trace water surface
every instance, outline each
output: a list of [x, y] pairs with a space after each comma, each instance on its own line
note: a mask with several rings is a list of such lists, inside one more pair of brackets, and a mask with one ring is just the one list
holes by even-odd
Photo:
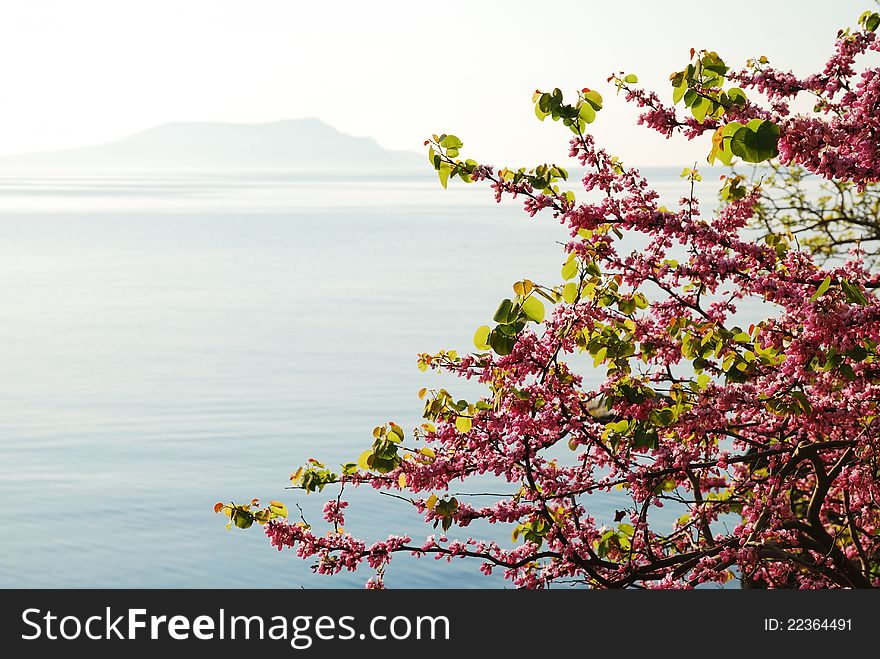
[[[0, 587], [360, 587], [370, 572], [327, 578], [312, 574], [307, 563], [271, 549], [260, 530], [226, 532], [211, 508], [216, 500], [282, 499], [317, 524], [326, 496], [296, 496], [284, 490], [289, 472], [312, 455], [334, 464], [354, 459], [369, 444], [372, 427], [392, 419], [409, 426], [419, 422], [418, 388], [443, 384], [472, 397], [479, 389], [416, 370], [415, 354], [444, 347], [469, 350], [474, 328], [489, 321], [498, 302], [519, 278], [557, 283], [566, 232], [548, 217], [531, 219], [514, 202], [497, 206], [486, 189], [456, 187], [444, 192], [433, 179], [188, 174], [177, 176], [54, 176], [0, 179], [0, 496], [7, 508], [0, 534]], [[405, 504], [366, 491], [354, 493], [346, 530], [372, 538], [389, 531], [410, 531], [418, 540], [428, 531]], [[393, 562], [386, 581], [396, 587], [486, 587], [477, 562], [461, 561], [445, 566], [408, 558]], [[652, 173], [672, 202], [684, 189], [674, 171]], [[470, 528], [469, 532], [508, 541], [510, 529]], [[614, 515], [611, 501], [593, 510], [598, 517]]]

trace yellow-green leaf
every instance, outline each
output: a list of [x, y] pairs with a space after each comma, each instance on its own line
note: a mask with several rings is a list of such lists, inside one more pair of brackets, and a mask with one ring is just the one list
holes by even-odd
[[576, 259], [571, 259], [565, 263], [562, 267], [561, 272], [563, 279], [568, 280], [573, 279], [578, 273], [578, 265]]
[[398, 441], [404, 441], [405, 435], [403, 429], [398, 425], [392, 422], [388, 423], [388, 430], [389, 438], [394, 442], [394, 438], [390, 437], [390, 435], [394, 435]]
[[583, 93], [584, 99], [596, 110], [602, 110], [602, 98], [598, 91], [592, 90], [588, 90]]
[[814, 302], [821, 296], [830, 289], [831, 281], [831, 276], [829, 275], [823, 280], [815, 292], [810, 298], [810, 302]]
[[475, 332], [473, 340], [475, 347], [480, 350], [488, 350], [489, 348], [488, 338], [490, 333], [490, 328], [484, 325], [479, 327]]
[[288, 510], [286, 506], [282, 503], [278, 501], [270, 501], [269, 507], [272, 512], [279, 516], [287, 518], [288, 514]]
[[444, 188], [447, 188], [448, 181], [452, 167], [448, 163], [442, 162], [438, 170], [438, 173], [441, 184]]
[[531, 320], [538, 323], [544, 322], [545, 314], [545, 306], [537, 297], [531, 296], [522, 301], [522, 309], [526, 316]]

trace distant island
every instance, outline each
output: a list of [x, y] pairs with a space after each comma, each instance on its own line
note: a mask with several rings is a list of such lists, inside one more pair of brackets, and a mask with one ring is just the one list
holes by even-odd
[[352, 136], [341, 132], [316, 118], [308, 118], [264, 123], [172, 122], [163, 124], [112, 142], [59, 151], [0, 156], [0, 172], [109, 171], [139, 172], [162, 171], [333, 171], [340, 172], [421, 170], [423, 157], [416, 153], [383, 149], [373, 138]]

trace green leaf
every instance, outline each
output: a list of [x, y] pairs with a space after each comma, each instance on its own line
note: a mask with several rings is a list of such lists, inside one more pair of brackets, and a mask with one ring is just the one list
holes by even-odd
[[596, 111], [591, 104], [585, 102], [580, 105], [579, 111], [579, 115], [582, 120], [587, 123], [591, 123], [595, 120], [596, 116]]
[[543, 322], [545, 315], [545, 308], [543, 303], [539, 299], [534, 296], [530, 296], [523, 301], [522, 306], [522, 310], [529, 319], [537, 323]]
[[517, 319], [513, 309], [514, 305], [510, 299], [503, 299], [499, 305], [493, 317], [496, 322], [503, 324], [508, 324], [513, 322]]
[[388, 435], [388, 439], [396, 443], [400, 443], [404, 440], [405, 436], [403, 428], [396, 424], [393, 423], [389, 424]]
[[373, 454], [371, 450], [365, 450], [359, 457], [357, 463], [360, 468], [365, 471], [369, 471], [371, 468], [370, 460]]
[[452, 168], [448, 163], [442, 162], [439, 167], [438, 172], [441, 185], [445, 188], [443, 189], [447, 188], [448, 181]]
[[490, 346], [489, 345], [488, 340], [490, 332], [490, 328], [484, 325], [479, 327], [475, 332], [473, 340], [475, 347], [479, 350], [488, 350]]
[[372, 460], [372, 467], [378, 472], [383, 474], [391, 472], [399, 466], [400, 458], [396, 456], [388, 458], [381, 458], [375, 455]]
[[286, 506], [282, 503], [278, 501], [270, 501], [269, 507], [272, 513], [281, 517], [288, 518], [288, 510]]
[[636, 311], [637, 305], [635, 299], [630, 297], [622, 297], [618, 299], [617, 304], [619, 309], [623, 314], [628, 315], [632, 314]]
[[460, 139], [453, 135], [447, 135], [440, 141], [440, 145], [444, 148], [451, 149], [460, 149], [463, 145]]
[[813, 410], [811, 405], [806, 395], [802, 392], [798, 391], [794, 391], [791, 395], [796, 401], [799, 407], [803, 413], [807, 414], [811, 414]]
[[680, 102], [685, 94], [688, 90], [688, 84], [686, 79], [683, 76], [680, 83], [674, 87], [673, 94], [673, 104], [676, 104]]
[[493, 332], [500, 333], [510, 337], [516, 337], [521, 332], [525, 325], [527, 320], [525, 318], [522, 320], [518, 320], [515, 322], [498, 324]]
[[713, 135], [712, 141], [713, 147], [707, 159], [710, 164], [713, 164], [716, 159], [722, 162], [722, 164], [729, 166], [733, 158], [733, 154], [730, 147], [729, 140], [724, 140], [724, 127], [719, 127]]
[[860, 17], [858, 23], [862, 25], [867, 32], [875, 32], [879, 26], [880, 28], [880, 14], [873, 12], [870, 10], [865, 10]]
[[561, 272], [563, 279], [568, 280], [573, 279], [578, 273], [579, 268], [576, 259], [571, 259], [565, 263], [562, 267]]
[[752, 148], [758, 152], [763, 161], [774, 157], [779, 154], [777, 146], [780, 134], [780, 129], [774, 122], [753, 119], [745, 126], [754, 132]]
[[[731, 134], [730, 142], [732, 153], [747, 162], [756, 163], [771, 159], [778, 154], [779, 127], [774, 123], [758, 119], [754, 119], [744, 126], [733, 121], [725, 129], [725, 134]], [[735, 125], [739, 126], [734, 132], [730, 133], [730, 127]]]
[[748, 192], [746, 188], [740, 184], [741, 180], [736, 177], [729, 178], [726, 184], [722, 189], [721, 194], [722, 198], [726, 201], [738, 200], [744, 198]]
[[254, 520], [254, 516], [247, 512], [237, 509], [232, 513], [232, 519], [236, 527], [243, 529], [246, 529], [253, 525]]
[[869, 306], [869, 301], [859, 287], [845, 279], [841, 279], [840, 285], [848, 301], [852, 303], [858, 304], [861, 306]]
[[714, 146], [707, 157], [707, 161], [710, 165], [714, 164], [716, 159], [720, 161], [723, 165], [728, 166], [732, 165], [733, 154], [729, 148], [724, 148], [723, 145]]
[[472, 425], [472, 418], [465, 416], [458, 416], [455, 423], [457, 429], [461, 434], [467, 433], [471, 429]]
[[814, 302], [821, 296], [830, 289], [831, 281], [831, 276], [829, 275], [821, 282], [814, 294], [810, 297], [810, 302]]
[[666, 408], [656, 409], [651, 411], [648, 418], [656, 425], [664, 427], [672, 424], [676, 419], [675, 411], [671, 408]]
[[638, 83], [638, 77], [634, 74], [628, 74], [623, 78], [623, 82], [630, 84], [634, 84]]
[[552, 99], [550, 94], [544, 93], [539, 98], [537, 103], [537, 107], [546, 115], [551, 114]]
[[597, 111], [602, 109], [603, 105], [602, 106], [603, 101], [601, 96], [596, 90], [590, 90], [583, 93], [584, 100], [588, 103]]
[[495, 330], [490, 333], [489, 338], [490, 347], [499, 355], [503, 356], [511, 353], [516, 342], [516, 336], [510, 336], [502, 332]]
[[647, 449], [656, 448], [659, 438], [657, 431], [652, 428], [645, 428], [640, 425], [634, 429], [632, 440], [632, 444], [635, 449]]
[[563, 298], [566, 303], [571, 304], [577, 299], [578, 291], [578, 286], [574, 282], [570, 282], [564, 286], [562, 293]]
[[673, 479], [670, 478], [663, 481], [657, 486], [656, 492], [670, 492], [675, 490], [677, 486], [677, 482]]
[[735, 105], [744, 105], [747, 99], [747, 98], [743, 90], [739, 88], [732, 88], [727, 91], [728, 99]]
[[731, 121], [723, 126], [719, 129], [722, 133], [722, 137], [730, 139], [741, 128], [745, 125], [736, 121]]
[[712, 101], [704, 97], [700, 97], [700, 99], [692, 105], [691, 109], [694, 117], [698, 122], [702, 123], [712, 107]]
[[856, 344], [853, 348], [846, 350], [844, 354], [848, 357], [856, 361], [863, 361], [867, 358], [869, 354], [865, 347]]

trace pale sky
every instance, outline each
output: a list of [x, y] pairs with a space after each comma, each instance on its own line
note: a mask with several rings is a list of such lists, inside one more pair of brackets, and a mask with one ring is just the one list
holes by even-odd
[[734, 3], [563, 0], [335, 2], [195, 0], [4, 0], [0, 11], [0, 154], [58, 149], [109, 141], [166, 121], [205, 120], [252, 122], [315, 116], [347, 133], [374, 137], [386, 148], [421, 151], [424, 138], [433, 132], [456, 133], [465, 143], [464, 157], [512, 165], [564, 160], [567, 130], [559, 124], [537, 122], [530, 100], [533, 89], [559, 87], [570, 93], [585, 86], [599, 89], [607, 103], [593, 129], [604, 145], [634, 164], [674, 164], [705, 156], [705, 145], [675, 146], [634, 124], [635, 114], [605, 81], [611, 71], [632, 72], [669, 98], [668, 73], [684, 68], [690, 47], [716, 49], [730, 65], [752, 56], [767, 55], [775, 65], [811, 73], [828, 57], [837, 28], [852, 25], [872, 0], [741, 1]]

